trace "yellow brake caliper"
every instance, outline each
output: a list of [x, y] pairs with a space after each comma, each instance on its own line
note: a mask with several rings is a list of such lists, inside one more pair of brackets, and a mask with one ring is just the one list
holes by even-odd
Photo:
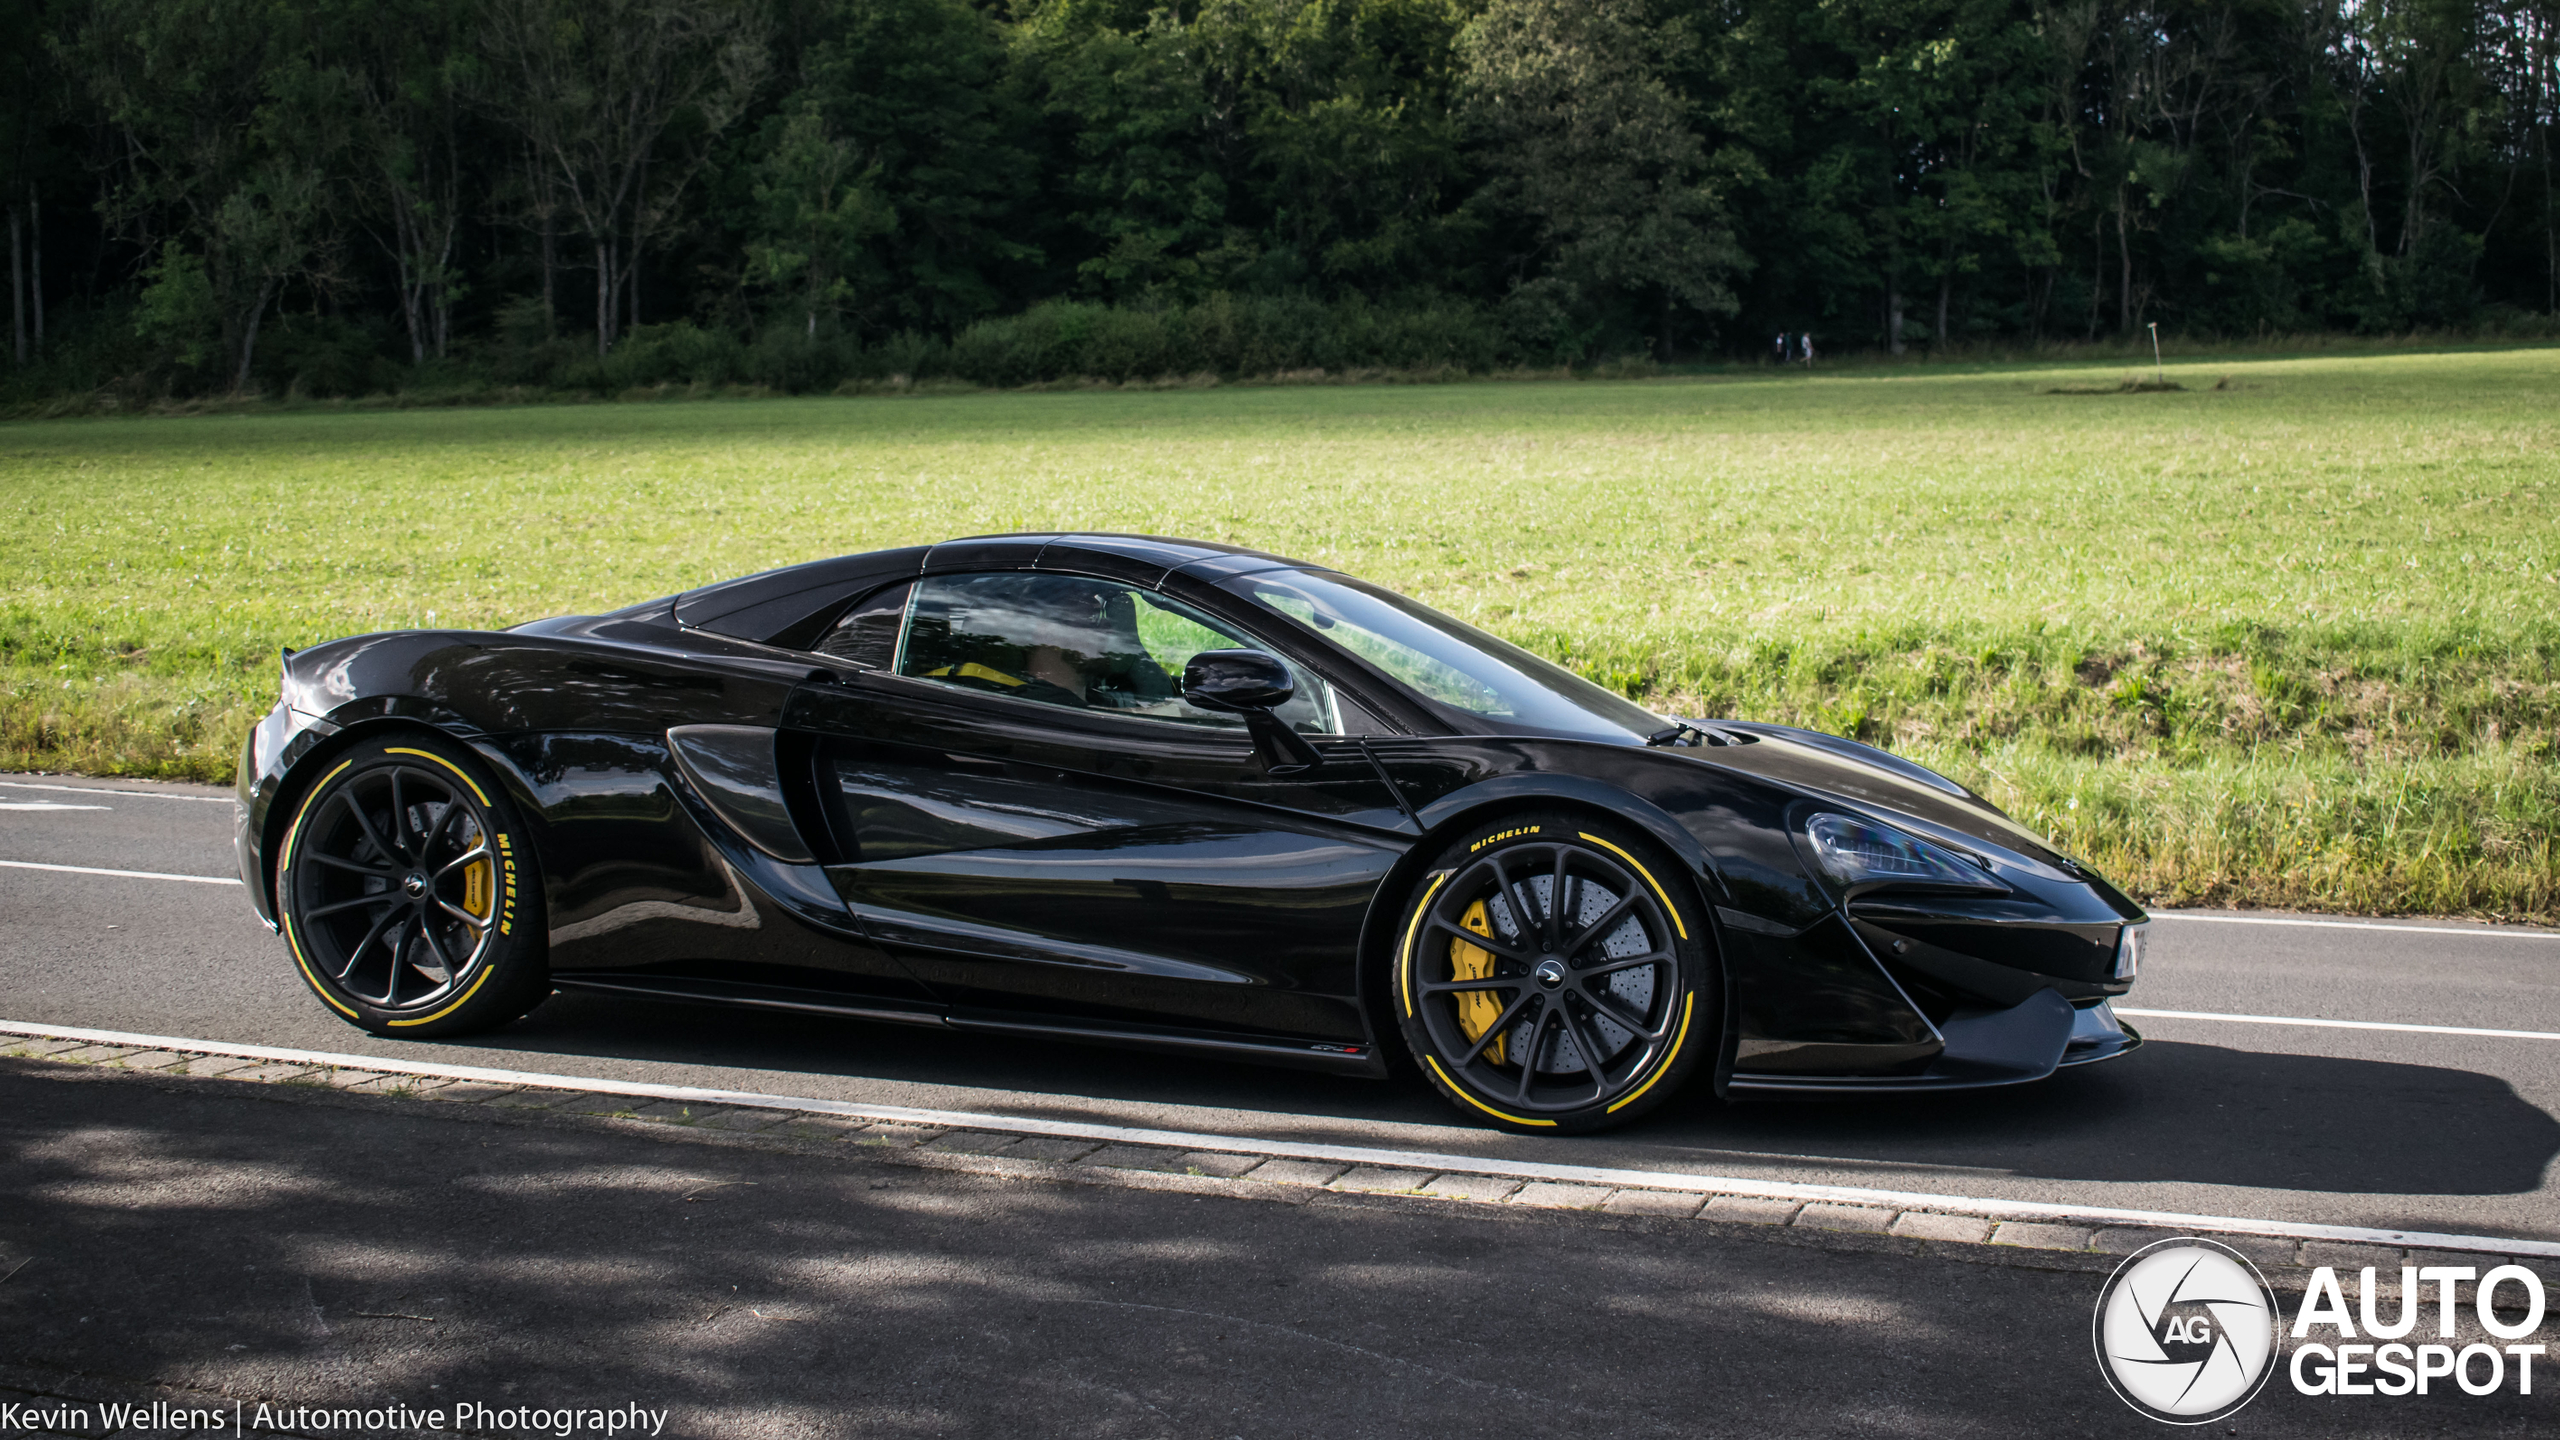
[[[1503, 1007], [1495, 991], [1462, 991], [1455, 996], [1460, 1029], [1469, 1041], [1477, 1040], [1500, 1017]], [[1453, 938], [1449, 943], [1449, 956], [1454, 980], [1462, 981], [1489, 978], [1494, 974], [1495, 956], [1488, 950]], [[1483, 901], [1473, 902], [1461, 921], [1463, 927], [1479, 935], [1490, 936], [1490, 923]], [[1496, 1064], [1503, 1063], [1507, 1037], [1495, 1039], [1485, 1050], [1485, 1058]]]
[[464, 867], [465, 892], [461, 906], [477, 920], [484, 922], [489, 919], [492, 896], [493, 867], [484, 857]]

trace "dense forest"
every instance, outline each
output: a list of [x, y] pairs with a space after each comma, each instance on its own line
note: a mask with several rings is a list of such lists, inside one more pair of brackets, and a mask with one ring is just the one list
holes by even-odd
[[8, 218], [13, 338], [0, 399], [627, 387], [680, 382], [809, 389], [939, 374], [983, 384], [1375, 368], [1428, 372], [1770, 356], [1777, 333], [1810, 334], [1823, 354], [2100, 340], [2160, 328], [2187, 337], [2438, 329], [2547, 334], [2560, 299], [2552, 142], [2560, 74], [2560, 0], [944, 0], [15, 0], [0, 9], [0, 191]]

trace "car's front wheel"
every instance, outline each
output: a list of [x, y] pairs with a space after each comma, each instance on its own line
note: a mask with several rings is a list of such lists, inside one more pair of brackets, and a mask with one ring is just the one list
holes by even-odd
[[1464, 1111], [1525, 1133], [1584, 1132], [1625, 1123], [1668, 1099], [1713, 1044], [1716, 1027], [1712, 945], [1692, 887], [1670, 856], [1629, 828], [1562, 812], [1515, 815], [1468, 831], [1437, 858], [1409, 901], [1401, 929], [1393, 1000], [1405, 1038], [1430, 1081]]
[[368, 740], [326, 760], [322, 776], [301, 798], [277, 860], [279, 926], [303, 978], [326, 1004], [354, 1024], [382, 1035], [427, 1038], [487, 1029], [522, 1016], [549, 993], [538, 885], [515, 808], [467, 748], [440, 737], [402, 732]]

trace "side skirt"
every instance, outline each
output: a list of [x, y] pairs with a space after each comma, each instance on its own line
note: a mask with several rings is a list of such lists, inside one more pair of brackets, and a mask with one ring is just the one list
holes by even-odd
[[1087, 1043], [1378, 1079], [1387, 1078], [1387, 1068], [1376, 1046], [1268, 1038], [1216, 1035], [1170, 1029], [1068, 1024], [1050, 1020], [1014, 1019], [992, 1011], [955, 1012], [947, 1022], [956, 1030], [1076, 1043]]
[[899, 1023], [943, 1029], [951, 1028], [941, 1010], [885, 1000], [839, 995], [833, 992], [665, 975], [585, 971], [555, 973], [551, 981], [557, 990], [700, 1002]]
[[1067, 1023], [1049, 1019], [1020, 1018], [994, 1011], [952, 1011], [832, 992], [672, 975], [589, 971], [554, 975], [554, 988], [561, 990], [824, 1015], [991, 1035], [1003, 1035], [1307, 1070], [1383, 1080], [1389, 1073], [1377, 1047], [1254, 1036], [1216, 1035], [1170, 1028]]

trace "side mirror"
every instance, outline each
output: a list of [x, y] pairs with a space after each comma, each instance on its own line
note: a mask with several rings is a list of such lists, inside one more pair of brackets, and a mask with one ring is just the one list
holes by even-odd
[[1267, 774], [1288, 774], [1310, 769], [1322, 762], [1314, 748], [1272, 713], [1295, 697], [1294, 679], [1281, 659], [1250, 648], [1199, 652], [1186, 664], [1182, 680], [1183, 699], [1199, 709], [1242, 715]]
[[1247, 648], [1198, 652], [1187, 662], [1182, 679], [1183, 699], [1199, 708], [1216, 712], [1245, 714], [1275, 709], [1288, 703], [1294, 696], [1294, 680], [1283, 662], [1268, 653]]

